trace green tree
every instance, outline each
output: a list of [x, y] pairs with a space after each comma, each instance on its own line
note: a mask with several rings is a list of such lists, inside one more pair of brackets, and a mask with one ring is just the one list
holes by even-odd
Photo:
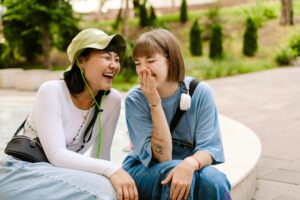
[[146, 0], [142, 5], [141, 3], [139, 9], [140, 23], [140, 27], [145, 27], [149, 25], [148, 20], [148, 18], [146, 6]]
[[210, 48], [209, 57], [213, 59], [217, 59], [222, 58], [223, 54], [223, 45], [222, 47], [223, 37], [222, 28], [220, 24], [215, 24], [212, 28], [212, 36], [210, 42]]
[[151, 4], [150, 9], [149, 24], [150, 25], [154, 25], [156, 21], [157, 17], [155, 13], [155, 10], [153, 6]]
[[243, 39], [243, 54], [247, 56], [254, 56], [258, 48], [257, 39], [257, 29], [256, 25], [253, 20], [252, 18], [248, 18], [246, 22], [246, 28]]
[[181, 6], [180, 9], [180, 21], [183, 23], [187, 22], [188, 18], [188, 15], [187, 4], [186, 0], [182, 0]]
[[198, 55], [198, 56], [202, 55], [202, 46], [201, 31], [200, 27], [198, 23], [198, 19], [197, 18], [194, 22], [192, 27], [190, 31], [190, 50], [192, 55]]
[[62, 50], [66, 50], [67, 45], [69, 44], [71, 40], [79, 30], [78, 28], [77, 21], [72, 14], [72, 8], [68, 1], [64, 0], [4, 0], [3, 5], [7, 7], [7, 10], [3, 16], [4, 34], [5, 37], [8, 42], [10, 48], [13, 48], [13, 51], [17, 51], [20, 55], [25, 57], [27, 62], [33, 62], [37, 56], [42, 52], [44, 57], [43, 61], [44, 67], [51, 68], [50, 58], [49, 54], [52, 46], [54, 46]]

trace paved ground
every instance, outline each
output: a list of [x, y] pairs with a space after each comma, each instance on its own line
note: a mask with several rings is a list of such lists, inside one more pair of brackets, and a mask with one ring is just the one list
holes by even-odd
[[[261, 140], [263, 149], [262, 157], [258, 165], [258, 187], [254, 199], [257, 200], [300, 200], [300, 100], [300, 67], [294, 67], [292, 68], [281, 68], [255, 73], [207, 81], [213, 88], [220, 113], [241, 122], [252, 129], [258, 135]], [[0, 119], [7, 121], [6, 127], [9, 123], [9, 117], [18, 117], [21, 121], [28, 110], [28, 108], [24, 110], [13, 103], [6, 108], [0, 107]], [[11, 95], [17, 95], [23, 103], [30, 102], [34, 93], [0, 90], [0, 102], [8, 103]], [[10, 115], [3, 115], [3, 110], [7, 111], [8, 108], [15, 112]], [[120, 136], [125, 138], [124, 134]], [[16, 127], [14, 123], [12, 127]]]
[[262, 144], [262, 157], [258, 165], [258, 187], [254, 199], [259, 200], [267, 200], [271, 199], [278, 200], [300, 200], [300, 102], [300, 67], [294, 67], [292, 68], [285, 68], [275, 69], [267, 71], [208, 81], [214, 89], [219, 111], [223, 114], [236, 120], [241, 122], [252, 129], [260, 137]]

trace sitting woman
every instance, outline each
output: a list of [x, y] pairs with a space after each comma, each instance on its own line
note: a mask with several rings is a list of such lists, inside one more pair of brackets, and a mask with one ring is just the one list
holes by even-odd
[[[134, 179], [138, 189], [139, 197], [144, 200], [157, 199], [187, 199], [208, 200], [231, 199], [230, 192], [230, 184], [224, 174], [210, 165], [224, 162], [224, 155], [216, 107], [212, 91], [209, 85], [203, 81], [198, 84], [191, 83], [193, 79], [185, 76], [185, 66], [178, 42], [174, 36], [168, 30], [158, 29], [142, 34], [137, 41], [133, 51], [133, 56], [140, 81], [140, 86], [130, 91], [125, 101], [126, 119], [129, 135], [133, 145], [133, 152], [124, 160], [123, 167]], [[175, 125], [174, 131], [170, 131], [170, 126], [172, 119], [177, 112], [178, 106], [183, 114]], [[195, 88], [192, 97], [187, 93], [192, 84]]]
[[[65, 200], [70, 199], [74, 200], [95, 199], [107, 200], [118, 199], [138, 199], [135, 183], [128, 173], [110, 161], [110, 149], [120, 112], [121, 98], [120, 94], [112, 88], [112, 81], [120, 70], [120, 62], [123, 58], [126, 47], [126, 41], [119, 35], [108, 35], [100, 30], [91, 28], [81, 31], [72, 41], [67, 50], [68, 57], [72, 65], [70, 69], [64, 73], [64, 80], [56, 80], [43, 83], [37, 92], [32, 113], [28, 117], [24, 126], [23, 134], [32, 138], [38, 137], [49, 162], [40, 162], [32, 163], [8, 157], [0, 161], [0, 192], [2, 200], [21, 199], [46, 199]], [[92, 146], [90, 157], [82, 155]]]

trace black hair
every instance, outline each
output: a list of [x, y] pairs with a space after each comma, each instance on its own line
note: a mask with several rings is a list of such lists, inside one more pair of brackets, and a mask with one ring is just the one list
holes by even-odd
[[[84, 91], [85, 87], [85, 83], [82, 77], [81, 73], [80, 68], [77, 63], [78, 62], [74, 62], [69, 71], [64, 72], [64, 78], [63, 78], [71, 94], [78, 94]], [[117, 53], [120, 58], [120, 50], [117, 45], [115, 40], [112, 40], [108, 46], [105, 49], [101, 50], [96, 49], [92, 48], [87, 48], [82, 51], [78, 57], [78, 58], [81, 57], [88, 58], [90, 54], [94, 51], [107, 52], [113, 52]]]

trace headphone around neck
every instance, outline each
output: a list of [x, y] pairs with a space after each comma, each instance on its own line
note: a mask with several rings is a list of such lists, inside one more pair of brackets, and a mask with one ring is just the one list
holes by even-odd
[[183, 85], [182, 91], [180, 99], [180, 110], [184, 110], [185, 111], [189, 109], [190, 109], [191, 105], [191, 96], [189, 95], [187, 87], [184, 81], [181, 81], [180, 84]]

